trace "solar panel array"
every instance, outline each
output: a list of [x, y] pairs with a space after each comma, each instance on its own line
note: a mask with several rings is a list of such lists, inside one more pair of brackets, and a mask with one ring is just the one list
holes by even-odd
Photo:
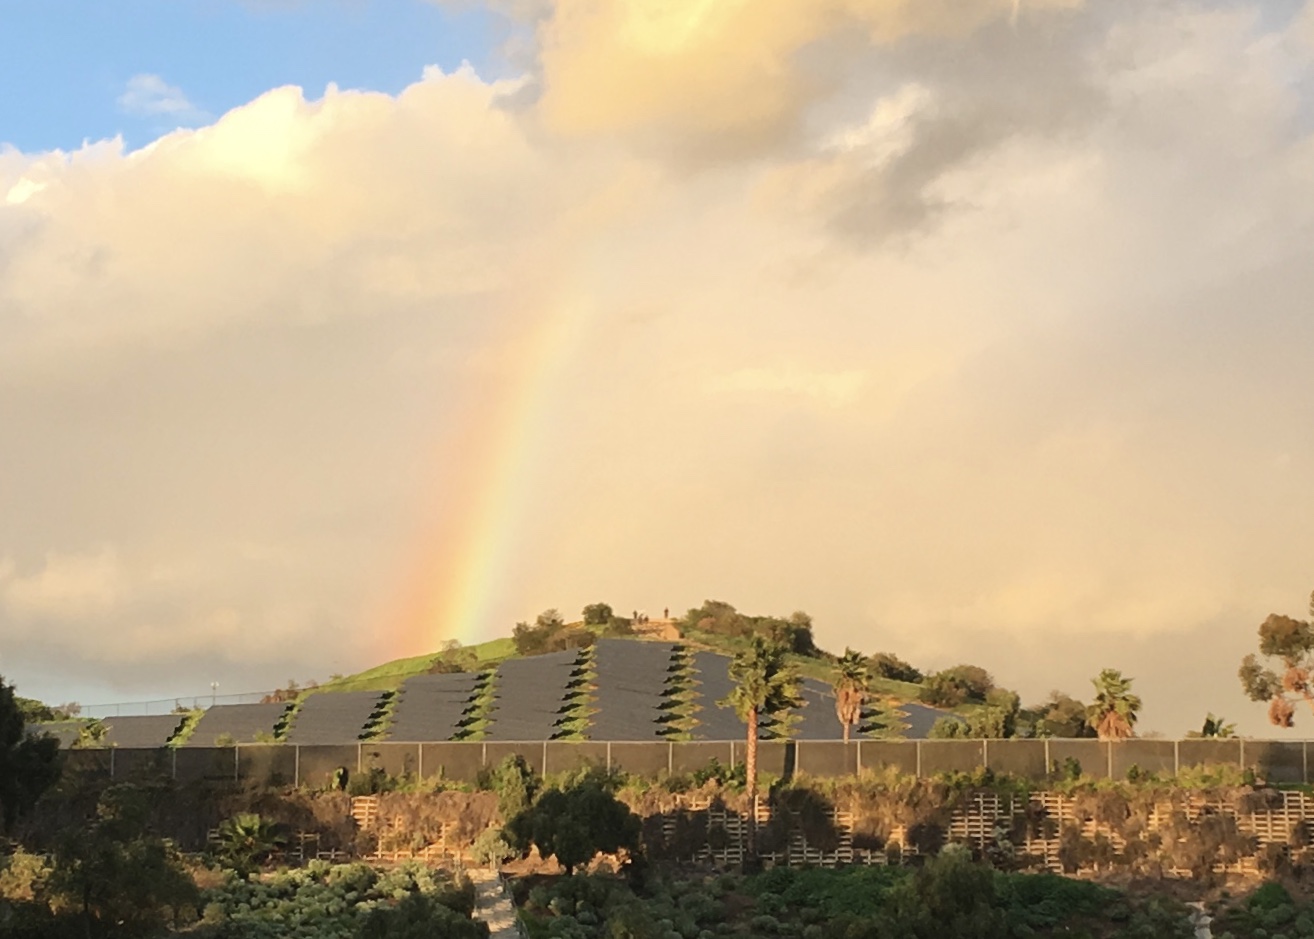
[[68, 748], [79, 739], [80, 730], [85, 724], [80, 721], [59, 721], [29, 724], [24, 728], [27, 734], [37, 736], [45, 735], [53, 737], [58, 741], [61, 748]]
[[843, 738], [843, 728], [835, 712], [835, 694], [830, 685], [817, 679], [806, 677], [800, 682], [804, 706], [793, 711], [792, 715], [795, 719], [789, 727], [788, 735], [793, 739], [806, 740], [835, 740]]
[[310, 745], [317, 744], [339, 744], [353, 742], [359, 739], [370, 716], [378, 705], [382, 696], [378, 691], [316, 693], [306, 697], [295, 714], [285, 738], [290, 743]]
[[453, 738], [478, 682], [478, 676], [470, 673], [454, 673], [415, 676], [405, 681], [400, 690], [397, 702], [394, 707], [389, 734], [391, 740], [408, 742], [445, 741]]
[[237, 743], [255, 742], [259, 734], [272, 734], [277, 723], [289, 706], [287, 703], [215, 705], [205, 710], [184, 746], [211, 747], [219, 745], [219, 738], [226, 737]]
[[594, 740], [638, 741], [659, 739], [664, 726], [659, 720], [665, 712], [661, 709], [676, 649], [672, 643], [601, 639], [594, 646], [594, 662], [596, 670], [594, 705], [596, 712], [592, 716], [588, 736]]
[[495, 678], [495, 701], [490, 713], [491, 722], [484, 739], [508, 741], [548, 740], [552, 737], [565, 702], [578, 654], [572, 650], [519, 659], [507, 660], [498, 666]]
[[101, 720], [107, 731], [104, 740], [105, 745], [127, 748], [147, 748], [164, 746], [177, 730], [185, 718], [185, 715], [162, 715], [109, 717]]
[[744, 735], [744, 726], [733, 709], [717, 704], [734, 689], [728, 673], [731, 658], [717, 653], [701, 651], [691, 656], [699, 708], [695, 716], [699, 724], [692, 733], [696, 739], [713, 740], [729, 740], [738, 739]]

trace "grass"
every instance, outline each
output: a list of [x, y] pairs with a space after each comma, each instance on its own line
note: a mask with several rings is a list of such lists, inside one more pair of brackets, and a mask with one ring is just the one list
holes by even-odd
[[[406, 679], [427, 673], [433, 662], [441, 656], [440, 651], [417, 656], [394, 660], [346, 677], [325, 683], [307, 692], [385, 691], [396, 690]], [[476, 662], [481, 665], [491, 664], [515, 655], [515, 643], [509, 636], [466, 647], [466, 651], [474, 653]]]

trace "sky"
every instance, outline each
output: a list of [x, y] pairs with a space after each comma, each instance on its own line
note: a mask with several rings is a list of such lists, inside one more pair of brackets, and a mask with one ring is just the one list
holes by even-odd
[[822, 647], [894, 652], [925, 669], [977, 663], [1032, 702], [1056, 688], [1084, 697], [1105, 666], [1134, 677], [1146, 730], [1176, 736], [1220, 712], [1248, 734], [1304, 736], [1314, 713], [1277, 732], [1242, 694], [1234, 672], [1269, 612], [1304, 616], [1314, 581], [1314, 315], [1314, 3], [1031, 0], [492, 0], [488, 2], [0, 3], [0, 477], [0, 672], [28, 695], [87, 703], [256, 690], [501, 635], [548, 607], [571, 613], [596, 600], [654, 615], [720, 598], [752, 613], [810, 612]]

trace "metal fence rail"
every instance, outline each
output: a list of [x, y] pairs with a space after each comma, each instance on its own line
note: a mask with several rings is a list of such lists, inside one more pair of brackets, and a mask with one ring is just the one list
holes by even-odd
[[182, 710], [197, 710], [224, 704], [247, 704], [260, 703], [273, 692], [264, 691], [221, 695], [211, 694], [154, 699], [143, 701], [79, 705], [79, 716], [89, 718], [102, 718], [124, 716], [160, 715]]

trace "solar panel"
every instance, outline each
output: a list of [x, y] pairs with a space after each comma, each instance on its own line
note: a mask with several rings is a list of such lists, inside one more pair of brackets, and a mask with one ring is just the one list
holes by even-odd
[[216, 705], [206, 709], [184, 746], [211, 747], [219, 745], [219, 737], [226, 737], [237, 743], [254, 742], [260, 734], [272, 734], [275, 726], [289, 705], [284, 703]]
[[164, 746], [177, 730], [185, 718], [185, 715], [160, 715], [111, 717], [101, 720], [107, 731], [104, 740], [105, 745], [126, 748], [148, 748]]
[[389, 729], [389, 740], [409, 742], [444, 741], [452, 739], [458, 729], [458, 724], [477, 684], [478, 675], [466, 673], [453, 673], [417, 676], [407, 680], [400, 689]]
[[659, 720], [664, 714], [662, 707], [669, 684], [676, 647], [670, 643], [615, 639], [602, 639], [595, 644], [594, 659], [596, 670], [594, 701], [596, 711], [592, 716], [588, 736], [594, 740], [636, 740], [659, 739], [664, 726]]
[[576, 651], [571, 650], [521, 659], [510, 659], [498, 666], [495, 678], [495, 701], [490, 712], [491, 723], [485, 732], [485, 739], [524, 741], [551, 739], [564, 706], [578, 655]]
[[61, 748], [68, 748], [79, 739], [80, 731], [84, 724], [80, 721], [59, 721], [28, 724], [24, 731], [29, 735], [39, 736], [44, 735], [53, 737], [58, 741]]
[[790, 738], [804, 740], [837, 740], [843, 738], [843, 728], [835, 712], [835, 696], [832, 687], [818, 679], [804, 677], [801, 682], [804, 706], [793, 710], [791, 716], [795, 718], [786, 733]]
[[929, 735], [930, 730], [936, 721], [943, 717], [948, 717], [959, 721], [964, 724], [968, 723], [964, 719], [949, 712], [911, 702], [906, 702], [898, 706], [899, 715], [907, 726], [904, 736], [908, 739], [926, 739]]
[[735, 740], [744, 736], [744, 725], [732, 708], [720, 706], [717, 702], [729, 695], [734, 687], [729, 677], [730, 657], [716, 653], [701, 651], [692, 656], [698, 710], [695, 714], [698, 724], [693, 733], [694, 739], [715, 740]]
[[306, 745], [354, 743], [359, 739], [370, 716], [379, 704], [382, 694], [375, 691], [327, 692], [308, 695], [297, 710], [285, 738], [287, 742]]

